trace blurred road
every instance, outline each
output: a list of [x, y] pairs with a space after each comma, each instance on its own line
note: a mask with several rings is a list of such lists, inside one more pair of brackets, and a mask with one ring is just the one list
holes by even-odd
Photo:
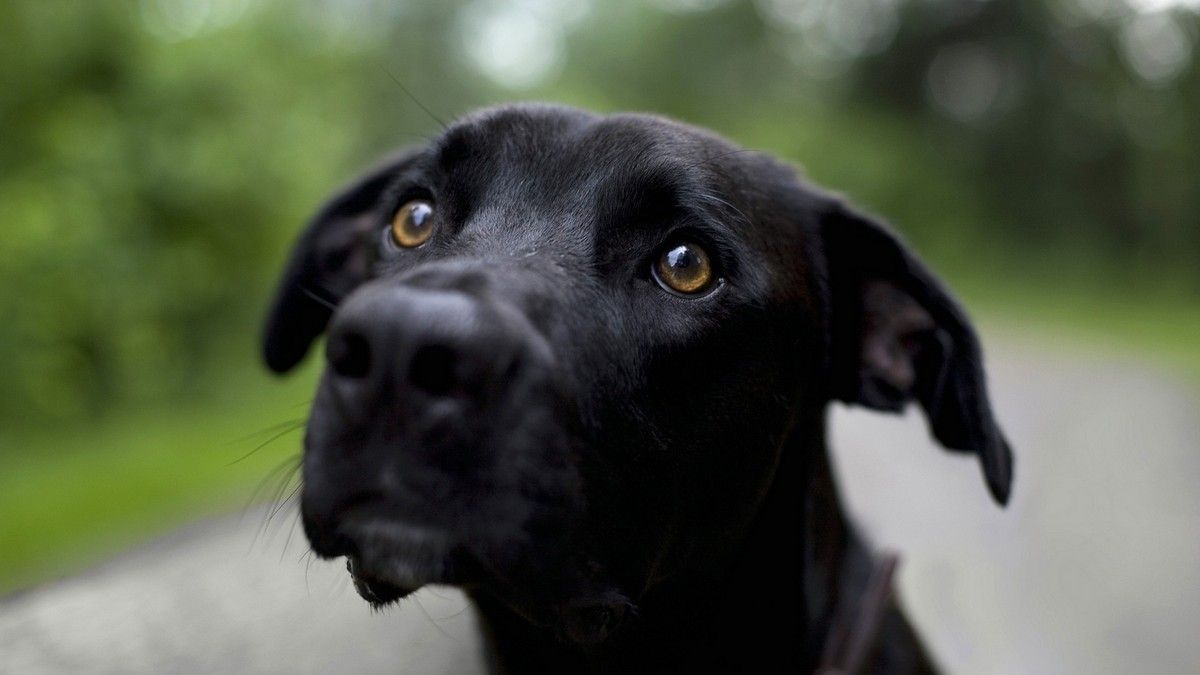
[[[1003, 511], [991, 505], [975, 461], [936, 451], [916, 413], [898, 419], [841, 409], [834, 413], [833, 444], [850, 508], [877, 543], [904, 552], [899, 588], [911, 614], [944, 667], [956, 673], [1200, 673], [1200, 405], [1194, 388], [1141, 364], [1022, 346], [1020, 338], [1006, 337], [987, 345], [999, 417], [1015, 447], [1018, 463], [1013, 503]], [[254, 511], [240, 518], [198, 524], [78, 577], [0, 600], [0, 673], [480, 673], [479, 643], [470, 609], [461, 596], [448, 589], [425, 590], [397, 608], [374, 614], [355, 595], [340, 565], [307, 561], [302, 534], [288, 531], [294, 514], [278, 514], [261, 538], [255, 534], [267, 513]]]

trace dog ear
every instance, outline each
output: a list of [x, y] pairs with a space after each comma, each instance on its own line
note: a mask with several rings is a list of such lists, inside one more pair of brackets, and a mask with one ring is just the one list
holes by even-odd
[[373, 259], [371, 243], [378, 220], [381, 197], [399, 173], [416, 158], [417, 151], [405, 151], [385, 161], [344, 188], [326, 203], [310, 221], [295, 244], [268, 314], [263, 335], [263, 356], [268, 367], [279, 374], [290, 370], [303, 358], [311, 344], [324, 330], [338, 302], [369, 277]]
[[987, 394], [980, 344], [967, 316], [941, 282], [881, 223], [837, 202], [821, 221], [821, 234], [827, 260], [832, 307], [832, 382], [837, 400], [897, 413], [911, 400], [920, 402], [934, 437], [947, 449], [978, 454], [990, 493], [1002, 505], [1009, 499], [1013, 467], [1012, 452], [994, 418]]

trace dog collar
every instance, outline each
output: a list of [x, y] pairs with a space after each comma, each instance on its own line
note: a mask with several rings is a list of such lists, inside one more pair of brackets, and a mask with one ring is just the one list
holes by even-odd
[[820, 664], [816, 671], [820, 675], [843, 675], [860, 672], [874, 645], [880, 622], [890, 606], [893, 578], [900, 558], [895, 552], [885, 552], [873, 566], [866, 587], [859, 598], [845, 598], [839, 602], [834, 621], [825, 643]]

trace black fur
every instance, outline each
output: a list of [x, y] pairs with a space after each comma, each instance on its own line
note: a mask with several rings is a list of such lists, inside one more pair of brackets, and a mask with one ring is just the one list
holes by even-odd
[[[813, 669], [839, 597], [854, 598], [864, 585], [870, 557], [844, 520], [826, 457], [824, 420], [828, 402], [836, 399], [892, 412], [918, 401], [941, 445], [979, 455], [991, 494], [1001, 503], [1008, 499], [1013, 459], [988, 405], [979, 345], [968, 320], [948, 292], [884, 225], [798, 179], [791, 168], [698, 129], [646, 114], [602, 116], [562, 107], [521, 105], [484, 110], [453, 125], [431, 145], [402, 153], [347, 188], [324, 207], [301, 236], [267, 323], [263, 355], [276, 372], [293, 368], [316, 337], [328, 329], [328, 360], [306, 432], [302, 510], [306, 532], [317, 555], [348, 557], [360, 593], [376, 604], [395, 600], [430, 582], [465, 587], [483, 616], [491, 664], [503, 672], [794, 672]], [[684, 240], [706, 248], [721, 280], [702, 297], [682, 297], [659, 288], [650, 269], [663, 249]], [[893, 671], [928, 669], [929, 663], [902, 615], [890, 609], [871, 667]], [[404, 250], [388, 240], [388, 225], [399, 206], [416, 197], [434, 202], [435, 231], [427, 244]]]

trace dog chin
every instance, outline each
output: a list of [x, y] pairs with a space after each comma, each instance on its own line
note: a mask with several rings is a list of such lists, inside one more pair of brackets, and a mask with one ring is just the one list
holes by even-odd
[[347, 556], [347, 568], [361, 597], [376, 607], [385, 606], [406, 597], [425, 585], [434, 584], [469, 585], [475, 581], [473, 572], [477, 567], [462, 548], [454, 546], [449, 536], [436, 530], [383, 521], [356, 522], [345, 529], [354, 543], [353, 550]]
[[387, 578], [381, 578], [365, 571], [363, 563], [356, 557], [348, 557], [346, 563], [348, 571], [352, 578], [355, 589], [361, 597], [374, 607], [381, 608], [396, 602], [410, 595], [421, 587], [423, 583], [414, 581], [411, 577], [403, 584], [393, 581], [391, 577]]
[[375, 521], [347, 528], [357, 533], [355, 552], [347, 555], [347, 567], [359, 595], [376, 609], [394, 604], [427, 585], [447, 585], [470, 591], [488, 591], [519, 615], [555, 631], [562, 642], [594, 646], [604, 641], [636, 608], [627, 596], [615, 587], [599, 580], [586, 578], [569, 565], [539, 570], [537, 587], [530, 587], [532, 570], [508, 570], [525, 581], [517, 582], [487, 569], [464, 548], [453, 545], [451, 538], [436, 530]]

